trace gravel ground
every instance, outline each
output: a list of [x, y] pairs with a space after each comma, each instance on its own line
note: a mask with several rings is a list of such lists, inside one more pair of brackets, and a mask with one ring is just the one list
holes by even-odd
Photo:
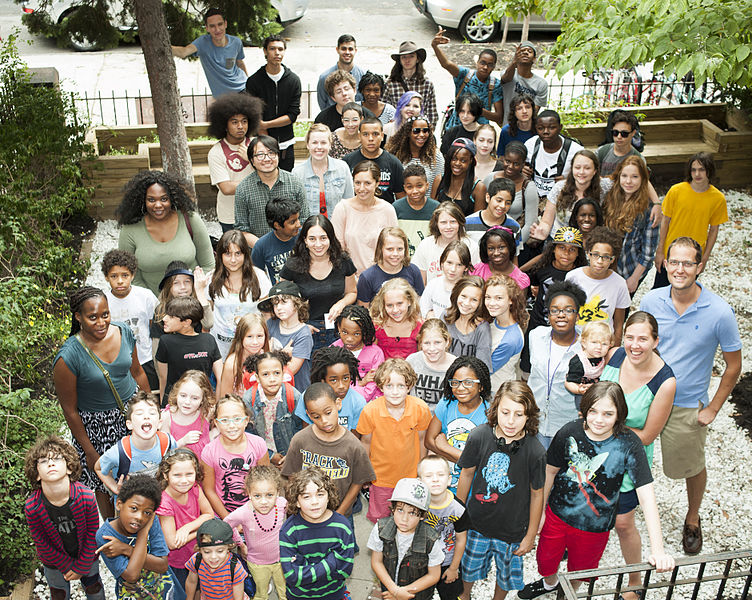
[[[752, 441], [733, 420], [734, 406], [727, 402], [709, 429], [707, 448], [708, 485], [702, 508], [704, 541], [703, 554], [752, 548], [752, 536], [748, 528], [752, 525], [752, 507], [748, 491], [752, 485], [752, 471], [748, 468], [752, 453]], [[725, 191], [729, 212], [729, 223], [723, 225], [709, 265], [699, 280], [728, 301], [736, 312], [743, 343], [743, 357], [749, 356], [752, 343], [752, 305], [749, 300], [749, 291], [752, 287], [752, 271], [743, 267], [752, 263], [752, 194], [730, 189]], [[681, 534], [686, 507], [686, 494], [684, 482], [667, 479], [662, 473], [660, 452], [656, 450], [654, 474], [656, 492], [666, 548], [673, 556], [682, 557]], [[92, 261], [88, 284], [104, 287], [105, 281], [100, 271], [101, 256], [108, 250], [117, 246], [118, 227], [113, 220], [99, 223], [93, 242]], [[623, 564], [617, 537], [614, 533], [609, 542], [600, 566], [618, 566]], [[494, 575], [493, 569], [488, 580], [475, 585], [474, 598], [492, 598]], [[525, 582], [538, 578], [533, 555], [525, 558]], [[636, 309], [642, 296], [651, 287], [653, 277], [651, 273], [636, 294], [634, 305]], [[703, 584], [697, 597], [703, 599], [715, 596], [717, 585]], [[102, 565], [109, 600], [114, 599], [114, 583], [106, 568]], [[645, 551], [649, 550], [647, 533], [639, 510], [637, 520]], [[737, 598], [742, 584], [729, 583], [724, 598]], [[49, 596], [46, 585], [40, 584], [35, 589], [35, 597], [47, 600]], [[691, 587], [677, 588], [675, 597], [682, 599], [691, 597]], [[697, 567], [682, 568], [679, 578], [696, 576]], [[211, 236], [221, 234], [218, 223], [207, 221]], [[724, 368], [719, 351], [714, 372], [718, 376]], [[77, 600], [84, 598], [79, 586], [74, 586], [73, 597]], [[706, 573], [719, 571], [720, 567], [709, 567]], [[361, 553], [357, 560], [368, 560], [366, 553]], [[743, 374], [750, 369], [744, 361]], [[717, 376], [711, 385], [717, 386]]]

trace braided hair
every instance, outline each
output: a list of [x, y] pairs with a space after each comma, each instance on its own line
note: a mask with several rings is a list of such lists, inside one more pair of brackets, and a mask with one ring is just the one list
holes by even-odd
[[79, 321], [76, 319], [75, 314], [80, 312], [82, 307], [85, 302], [93, 298], [106, 298], [105, 294], [101, 289], [91, 286], [84, 286], [72, 292], [69, 296], [69, 305], [72, 317], [72, 322], [70, 336], [77, 334], [81, 328]]
[[480, 397], [483, 403], [487, 404], [490, 399], [492, 390], [489, 370], [487, 365], [475, 356], [460, 356], [453, 362], [447, 370], [442, 385], [442, 389], [443, 397], [450, 401], [456, 399], [449, 383], [450, 379], [454, 378], [455, 373], [461, 368], [465, 367], [474, 371], [478, 380], [480, 380]]
[[321, 382], [325, 381], [326, 377], [327, 368], [337, 364], [343, 364], [347, 365], [352, 383], [355, 383], [359, 377], [358, 367], [360, 362], [351, 352], [343, 347], [335, 346], [329, 346], [318, 349], [314, 352], [311, 361], [311, 370], [310, 377], [312, 382]]
[[280, 350], [271, 350], [273, 351], [264, 352], [250, 356], [245, 360], [244, 365], [245, 369], [250, 373], [256, 372], [259, 364], [264, 360], [269, 359], [274, 359], [279, 361], [283, 368], [288, 364], [291, 359], [288, 354]]
[[375, 340], [375, 327], [368, 308], [354, 304], [345, 306], [340, 314], [335, 320], [335, 326], [338, 331], [343, 319], [348, 319], [358, 324], [361, 328], [362, 338], [364, 345], [372, 345]]

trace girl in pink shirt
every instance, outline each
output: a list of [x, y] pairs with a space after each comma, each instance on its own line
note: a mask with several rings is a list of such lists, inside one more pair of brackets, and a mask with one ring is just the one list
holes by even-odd
[[422, 324], [418, 295], [406, 280], [399, 278], [394, 278], [384, 283], [374, 298], [370, 306], [371, 315], [376, 326], [375, 333], [376, 341], [384, 353], [385, 358], [405, 358], [418, 350], [418, 333]]
[[355, 387], [357, 391], [361, 393], [367, 403], [382, 394], [374, 380], [374, 376], [377, 368], [385, 359], [384, 352], [375, 342], [375, 328], [367, 308], [355, 305], [347, 305], [334, 323], [340, 338], [331, 345], [343, 347], [352, 353], [359, 361], [358, 371], [360, 379]]
[[513, 279], [524, 292], [530, 285], [530, 279], [514, 262], [516, 255], [516, 243], [511, 230], [502, 226], [494, 226], [489, 228], [479, 241], [480, 262], [476, 264], [472, 274], [477, 275], [486, 280], [493, 275], [506, 275]]
[[217, 431], [210, 428], [210, 413], [214, 395], [210, 382], [205, 373], [197, 370], [189, 370], [182, 375], [171, 389], [168, 399], [168, 405], [163, 411], [160, 429], [165, 432], [171, 434], [177, 442], [179, 447], [185, 447], [193, 451], [196, 456], [200, 457], [204, 447], [217, 435]]

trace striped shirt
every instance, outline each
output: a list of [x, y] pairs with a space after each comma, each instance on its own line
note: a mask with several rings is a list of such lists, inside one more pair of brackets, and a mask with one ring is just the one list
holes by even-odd
[[185, 568], [191, 572], [197, 574], [201, 591], [201, 600], [233, 600], [233, 585], [244, 582], [247, 577], [247, 573], [240, 560], [236, 560], [234, 567], [234, 578], [233, 580], [231, 562], [234, 555], [230, 551], [224, 564], [212, 571], [205, 560], [201, 560], [197, 573], [195, 565], [198, 553], [193, 555], [185, 564]]

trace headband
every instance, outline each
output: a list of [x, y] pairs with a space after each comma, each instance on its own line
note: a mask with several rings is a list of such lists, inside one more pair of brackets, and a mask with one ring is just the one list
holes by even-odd
[[500, 229], [510, 234], [514, 237], [514, 232], [510, 229], [504, 226], [500, 225], [495, 225], [488, 228], [487, 231], [491, 231], [495, 230]]

